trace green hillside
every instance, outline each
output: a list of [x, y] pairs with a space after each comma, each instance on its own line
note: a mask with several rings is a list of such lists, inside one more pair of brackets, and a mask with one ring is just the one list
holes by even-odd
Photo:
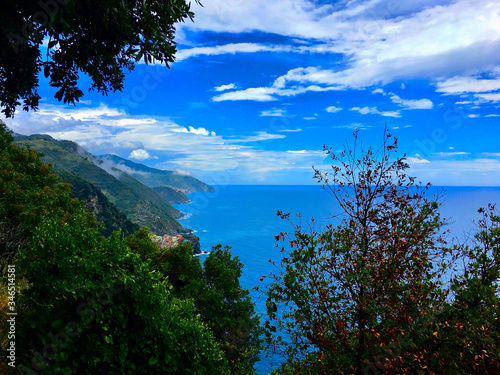
[[162, 170], [145, 166], [145, 165], [133, 162], [115, 155], [104, 155], [99, 157], [105, 161], [109, 162], [115, 167], [125, 171], [144, 184], [150, 187], [154, 187], [165, 186], [182, 190], [185, 194], [189, 194], [193, 192], [201, 192], [216, 191], [213, 187], [191, 176], [180, 174], [174, 171]]
[[77, 175], [98, 187], [109, 200], [132, 221], [141, 226], [147, 226], [154, 232], [158, 234], [176, 234], [184, 232], [183, 227], [174, 219], [182, 217], [182, 213], [174, 208], [154, 191], [120, 170], [113, 168], [106, 171], [95, 164], [103, 163], [102, 161], [89, 153], [72, 141], [57, 141], [48, 135], [16, 136], [16, 143], [21, 146], [28, 146], [46, 154], [42, 159], [45, 163], [52, 163], [55, 167]]
[[169, 203], [174, 204], [183, 204], [190, 203], [191, 201], [183, 192], [166, 186], [159, 186], [157, 187], [153, 187], [153, 190], [157, 192], [161, 197], [169, 202]]
[[103, 224], [103, 228], [100, 233], [107, 237], [114, 231], [121, 229], [126, 236], [135, 232], [140, 228], [137, 224], [133, 223], [114, 205], [107, 198], [98, 187], [77, 175], [60, 168], [56, 167], [52, 170], [66, 182], [71, 185], [72, 192], [72, 196], [84, 202], [86, 211], [92, 212], [99, 223]]

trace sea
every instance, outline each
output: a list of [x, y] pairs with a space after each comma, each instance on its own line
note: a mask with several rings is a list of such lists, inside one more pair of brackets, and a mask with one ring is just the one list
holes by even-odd
[[[283, 255], [280, 251], [283, 242], [278, 243], [274, 237], [281, 232], [293, 232], [296, 225], [300, 225], [303, 230], [311, 228], [319, 232], [329, 223], [336, 224], [341, 210], [333, 196], [318, 185], [296, 186], [229, 185], [216, 187], [216, 192], [199, 192], [188, 195], [193, 203], [174, 205], [186, 215], [179, 222], [186, 228], [192, 228], [200, 239], [202, 252], [208, 252], [217, 244], [230, 246], [232, 255], [237, 256], [244, 265], [240, 284], [250, 290], [250, 295], [254, 302], [257, 313], [262, 315], [261, 322], [266, 318], [265, 297], [262, 291], [256, 291], [254, 287], [265, 288], [269, 278], [260, 281], [262, 277], [277, 271]], [[447, 241], [470, 242], [480, 216], [476, 210], [489, 204], [500, 204], [500, 187], [431, 187], [427, 197], [439, 196], [441, 218], [447, 219], [447, 227], [450, 231]], [[261, 361], [256, 364], [257, 374], [268, 374], [284, 360], [273, 353], [263, 353]], [[290, 213], [289, 220], [280, 219], [277, 215], [278, 211]], [[199, 255], [202, 262], [207, 255]]]

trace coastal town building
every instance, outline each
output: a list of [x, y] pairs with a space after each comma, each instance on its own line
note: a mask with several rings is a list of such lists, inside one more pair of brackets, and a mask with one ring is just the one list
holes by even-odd
[[186, 241], [189, 242], [187, 239], [183, 238], [183, 236], [182, 235], [178, 235], [172, 236], [168, 235], [160, 236], [154, 235], [152, 239], [152, 240], [160, 246], [160, 248], [166, 248], [176, 246], [181, 243]]

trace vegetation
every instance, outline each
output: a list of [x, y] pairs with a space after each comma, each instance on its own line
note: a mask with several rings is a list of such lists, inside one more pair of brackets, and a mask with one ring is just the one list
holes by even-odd
[[[316, 172], [317, 178], [343, 209], [338, 222], [319, 233], [296, 224], [293, 234], [279, 233], [278, 241], [290, 240], [287, 253], [267, 290], [268, 333], [286, 333], [287, 340], [268, 334], [269, 343], [285, 352], [287, 360], [275, 373], [290, 374], [496, 374], [500, 372], [500, 216], [493, 205], [483, 209], [473, 245], [448, 245], [443, 238], [444, 222], [439, 215], [439, 202], [427, 198], [427, 186], [419, 186], [407, 175], [405, 157], [396, 157], [397, 143], [388, 133], [380, 150], [358, 148], [357, 142], [338, 155], [325, 147], [333, 162], [331, 174]], [[201, 266], [189, 244], [161, 249], [151, 239], [151, 234], [145, 227], [125, 237], [118, 231], [106, 238], [99, 233], [103, 228], [53, 172], [52, 166], [44, 164], [38, 151], [14, 144], [12, 135], [0, 124], [0, 326], [7, 327], [9, 302], [14, 302], [15, 310], [22, 318], [16, 326], [16, 369], [10, 372], [22, 374], [130, 373], [215, 374], [253, 374], [262, 344], [263, 331], [248, 292], [239, 283], [243, 266], [227, 247], [216, 246]], [[16, 294], [13, 298], [8, 292], [7, 263], [16, 266]], [[7, 330], [0, 333], [0, 370], [6, 372]], [[51, 152], [65, 152], [75, 144], [70, 143]], [[91, 189], [75, 177], [75, 186]], [[289, 219], [288, 214], [280, 213], [281, 218]], [[34, 141], [50, 142], [42, 137]]]
[[58, 168], [53, 168], [53, 171], [65, 182], [71, 185], [72, 197], [76, 198], [83, 202], [86, 211], [91, 212], [99, 223], [102, 224], [101, 234], [108, 237], [115, 231], [121, 230], [126, 236], [140, 229], [138, 225], [132, 222], [114, 205], [107, 198], [98, 187], [77, 175]]
[[43, 217], [56, 208], [70, 205], [71, 200], [69, 196], [70, 190], [68, 184], [58, 184], [59, 180], [57, 176], [53, 174], [49, 166], [42, 163], [39, 153], [30, 148], [20, 148], [12, 143], [13, 138], [7, 131], [4, 124], [0, 122], [0, 234], [0, 250], [3, 258], [11, 260], [17, 252], [18, 247], [24, 248], [28, 246], [36, 228], [40, 223]]
[[173, 188], [166, 186], [157, 186], [159, 187], [154, 187], [153, 190], [157, 192], [161, 197], [169, 202], [169, 203], [174, 204], [182, 204], [191, 203], [191, 201], [183, 192]]
[[[184, 228], [174, 219], [182, 217], [182, 213], [174, 208], [154, 191], [124, 172], [111, 167], [104, 170], [102, 161], [89, 153], [72, 141], [57, 141], [47, 135], [34, 135], [28, 137], [24, 136], [16, 137], [16, 144], [24, 147], [29, 146], [44, 153], [42, 160], [46, 163], [51, 163], [57, 168], [53, 171], [57, 173], [62, 170], [77, 175], [98, 187], [109, 200], [113, 204], [132, 221], [142, 226], [147, 226], [157, 234], [176, 234], [184, 232]], [[68, 173], [59, 174], [63, 179], [68, 177]], [[66, 181], [70, 183], [75, 181], [71, 178]], [[77, 192], [77, 186], [73, 186]]]
[[197, 179], [191, 176], [174, 171], [162, 170], [151, 168], [141, 164], [135, 163], [129, 160], [121, 158], [115, 155], [104, 155], [100, 157], [105, 161], [109, 161], [116, 165], [117, 168], [125, 171], [138, 180], [147, 186], [154, 188], [159, 187], [170, 187], [182, 191], [186, 194], [189, 194], [193, 192], [210, 192], [215, 190], [212, 186], [208, 185]]
[[241, 288], [239, 281], [243, 265], [237, 257], [232, 257], [228, 247], [223, 248], [219, 245], [214, 247], [204, 262], [202, 267], [199, 261], [192, 256], [193, 251], [189, 245], [183, 244], [175, 247], [160, 249], [152, 244], [147, 233], [144, 229], [126, 238], [130, 248], [139, 253], [144, 261], [148, 260], [153, 268], [158, 271], [169, 281], [173, 288], [173, 294], [177, 297], [183, 299], [193, 299], [197, 310], [215, 337], [229, 362], [231, 373], [236, 374], [245, 374], [252, 373], [253, 364], [258, 360], [258, 355], [261, 348], [261, 337], [264, 333], [254, 309], [248, 290]]
[[[438, 203], [425, 198], [426, 187], [420, 187], [406, 173], [407, 166], [404, 156], [391, 160], [397, 150], [397, 140], [389, 144], [391, 136], [385, 133], [384, 146], [377, 151], [361, 148], [356, 144], [337, 155], [325, 147], [333, 161], [332, 174], [316, 172], [317, 178], [338, 202], [342, 210], [338, 225], [329, 225], [324, 232], [306, 231], [299, 225], [294, 227], [294, 233], [290, 240], [290, 249], [282, 261], [282, 271], [272, 275], [274, 281], [267, 290], [269, 318], [267, 324], [271, 331], [284, 331], [291, 339], [283, 342], [276, 338], [274, 344], [283, 347], [289, 360], [277, 373], [296, 374], [415, 374], [419, 373], [444, 374], [498, 373], [500, 369], [500, 319], [498, 282], [500, 278], [500, 218], [492, 207], [486, 210], [476, 238], [478, 242], [474, 247], [459, 246], [447, 247], [442, 237], [443, 223], [438, 211]], [[276, 239], [283, 241], [289, 236], [282, 232]], [[288, 214], [280, 213], [281, 218], [288, 219]], [[465, 264], [462, 270], [456, 264]]]
[[[42, 163], [40, 154], [31, 149], [16, 146], [5, 126], [0, 124], [0, 171], [1, 209], [0, 216], [1, 260], [16, 266], [16, 283], [15, 310], [23, 318], [16, 327], [16, 374], [72, 374], [81, 373], [104, 374], [120, 373], [175, 374], [250, 374], [259, 348], [259, 324], [247, 291], [239, 286], [242, 264], [226, 250], [215, 249], [203, 268], [193, 255], [189, 244], [162, 250], [153, 243], [147, 230], [143, 228], [125, 239], [116, 231], [108, 239], [99, 235], [100, 227], [91, 214], [84, 210], [83, 203], [71, 197], [69, 185], [60, 182], [49, 166]], [[6, 270], [3, 269], [0, 281], [0, 303], [5, 313], [8, 301]], [[6, 360], [6, 331], [2, 330], [1, 362]], [[1, 313], [1, 325], [5, 328], [7, 316]]]
[[[43, 70], [45, 77], [50, 79], [50, 85], [58, 89], [54, 97], [67, 103], [73, 103], [83, 97], [83, 92], [77, 85], [81, 73], [91, 78], [91, 88], [104, 94], [122, 89], [125, 72], [134, 69], [134, 63], [142, 59], [147, 63], [156, 61], [167, 64], [173, 61], [176, 50], [174, 39], [175, 33], [175, 23], [194, 17], [186, 0], [174, 0], [167, 2], [155, 0], [140, 1], [136, 0], [127, 1], [111, 0], [105, 2], [94, 0], [50, 1], [27, 0], [5, 4], [0, 15], [0, 28], [2, 36], [0, 40], [0, 103], [7, 117], [11, 117], [21, 102], [24, 110], [37, 109], [40, 97], [38, 93], [38, 75]], [[42, 57], [41, 46], [48, 37], [47, 51]]]

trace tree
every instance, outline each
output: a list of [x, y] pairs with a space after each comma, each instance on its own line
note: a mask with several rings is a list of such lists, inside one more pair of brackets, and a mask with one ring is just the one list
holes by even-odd
[[203, 263], [203, 278], [202, 287], [195, 290], [191, 289], [191, 294], [197, 296], [195, 304], [220, 344], [228, 360], [233, 374], [253, 374], [253, 366], [259, 359], [259, 354], [261, 350], [261, 336], [263, 332], [248, 290], [241, 287], [239, 280], [242, 274], [243, 265], [237, 256], [232, 257], [229, 246], [223, 247], [218, 245], [213, 247], [209, 255]]
[[438, 352], [443, 361], [441, 365], [443, 370], [449, 373], [462, 374], [480, 373], [485, 374], [500, 374], [500, 217], [494, 205], [490, 204], [487, 208], [481, 208], [477, 211], [483, 216], [478, 223], [473, 243], [470, 248], [463, 248], [460, 271], [451, 279], [450, 293], [454, 297], [440, 311], [433, 324], [433, 330], [438, 336], [433, 343], [427, 343], [425, 349]]
[[[442, 235], [444, 221], [440, 218], [437, 201], [426, 199], [427, 186], [419, 186], [405, 173], [409, 167], [404, 156], [392, 159], [397, 151], [397, 139], [390, 142], [391, 136], [385, 131], [383, 146], [377, 151], [360, 147], [354, 133], [355, 143], [337, 155], [325, 146], [325, 151], [333, 161], [331, 174], [315, 171], [319, 181], [338, 203], [341, 211], [338, 225], [329, 224], [324, 232], [304, 231], [300, 225], [295, 226], [289, 244], [290, 248], [281, 263], [281, 269], [272, 275], [273, 281], [267, 291], [269, 320], [267, 324], [271, 331], [283, 330], [291, 339], [284, 343], [288, 361], [280, 371], [293, 374], [402, 373], [465, 373], [472, 368], [498, 368], [490, 363], [498, 363], [498, 335], [494, 329], [499, 320], [488, 305], [498, 306], [498, 292], [492, 280], [498, 280], [498, 250], [496, 250], [496, 267], [490, 267], [488, 282], [475, 283], [480, 270], [495, 258], [475, 256], [471, 262], [468, 275], [452, 275], [454, 260], [469, 253], [464, 246], [446, 247]], [[481, 289], [481, 309], [470, 322], [464, 315], [473, 297]], [[479, 345], [472, 344], [481, 332], [489, 334]], [[469, 333], [450, 325], [451, 321], [469, 327]], [[280, 232], [276, 240], [283, 241], [290, 236]], [[472, 366], [464, 371], [460, 364], [464, 360]], [[451, 283], [444, 283], [444, 275], [453, 279]], [[460, 296], [466, 296], [470, 299], [464, 304]], [[278, 213], [287, 220], [290, 214]], [[479, 349], [484, 342], [486, 352]], [[497, 249], [499, 237], [494, 237]]]
[[44, 216], [54, 210], [63, 212], [70, 211], [81, 203], [71, 199], [69, 185], [59, 183], [60, 179], [53, 173], [50, 166], [42, 163], [40, 153], [33, 149], [27, 148], [20, 148], [13, 143], [13, 137], [0, 120], [0, 256], [9, 260], [13, 259], [19, 247], [28, 247], [34, 230]]
[[17, 272], [27, 276], [31, 286], [19, 296], [18, 303], [28, 307], [23, 310], [23, 322], [18, 328], [20, 363], [27, 374], [34, 370], [52, 374], [61, 373], [92, 373], [99, 374], [122, 373], [147, 373], [198, 374], [227, 373], [227, 363], [213, 335], [195, 312], [195, 307], [192, 300], [175, 298], [167, 281], [160, 281], [161, 274], [153, 270], [128, 248], [117, 232], [109, 238], [99, 237], [97, 229], [89, 228], [78, 213], [61, 217], [49, 214], [37, 229], [31, 249], [19, 252]]
[[[0, 277], [0, 307], [4, 309], [0, 315], [0, 326], [7, 327], [6, 320], [13, 317], [3, 313], [13, 305], [6, 305], [4, 296], [8, 295], [8, 301], [14, 303], [16, 313], [23, 317], [16, 325], [16, 372], [22, 374], [72, 374], [81, 373], [104, 374], [120, 373], [177, 374], [224, 374], [229, 372], [226, 360], [214, 336], [201, 319], [192, 300], [175, 296], [167, 280], [161, 280], [163, 275], [133, 252], [117, 231], [107, 239], [99, 235], [99, 228], [92, 214], [85, 212], [82, 203], [72, 198], [67, 184], [56, 184], [57, 179], [51, 172], [51, 167], [43, 164], [38, 153], [33, 150], [20, 148], [12, 143], [12, 136], [2, 127], [0, 131], [0, 174], [1, 245], [9, 245], [16, 252], [1, 252], [0, 265], [7, 259], [15, 266], [15, 297], [7, 293], [6, 277]], [[19, 226], [22, 230], [6, 240], [5, 235]], [[1, 343], [5, 342], [7, 331], [2, 328]], [[4, 345], [0, 350], [4, 362], [7, 356]], [[140, 236], [135, 245], [140, 244]]]
[[88, 76], [92, 82], [91, 88], [106, 95], [111, 90], [115, 91], [123, 89], [124, 71], [134, 70], [134, 63], [142, 59], [147, 63], [156, 61], [167, 65], [174, 60], [176, 49], [174, 39], [175, 23], [194, 17], [186, 0], [163, 1], [159, 0], [110, 0], [106, 1], [90, 0], [23, 0], [3, 3], [0, 19], [1, 38], [0, 44], [0, 103], [6, 116], [11, 117], [22, 101], [24, 110], [37, 109], [40, 98], [38, 92], [39, 74], [42, 70], [46, 78], [50, 78], [50, 85], [58, 89], [55, 96], [58, 100], [73, 104], [83, 96], [82, 90], [77, 86], [80, 74]]
[[202, 266], [198, 259], [193, 257], [193, 250], [190, 244], [183, 243], [173, 247], [162, 249], [152, 243], [147, 234], [147, 230], [143, 229], [127, 238], [127, 242], [132, 249], [141, 255], [142, 259], [149, 261], [153, 269], [160, 272], [169, 283], [175, 296], [181, 299], [192, 299], [197, 311], [218, 342], [229, 364], [231, 374], [252, 374], [254, 365], [261, 349], [261, 336], [263, 331], [249, 295], [249, 291], [241, 287], [239, 280], [241, 276], [243, 265], [238, 258], [231, 255], [229, 246], [224, 248], [220, 245], [214, 246]]

